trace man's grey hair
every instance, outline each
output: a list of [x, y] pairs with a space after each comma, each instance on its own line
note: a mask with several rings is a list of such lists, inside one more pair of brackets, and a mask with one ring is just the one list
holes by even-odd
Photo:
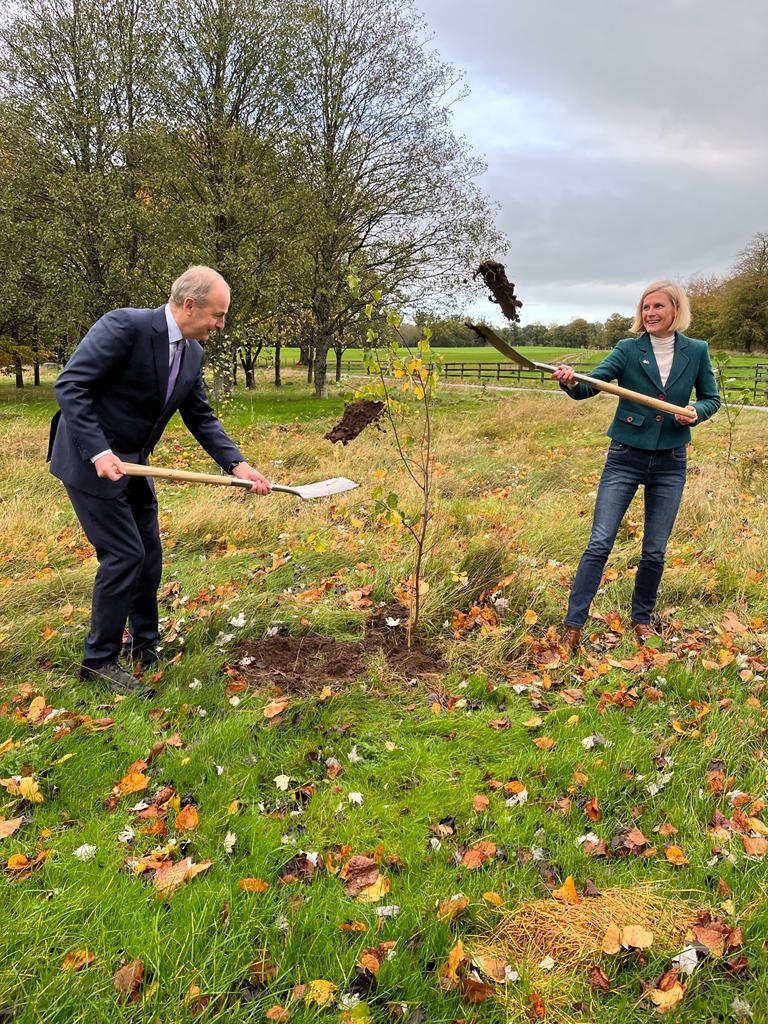
[[211, 288], [215, 282], [219, 281], [228, 286], [224, 278], [212, 268], [202, 265], [196, 265], [190, 267], [175, 280], [171, 287], [169, 300], [172, 305], [181, 306], [186, 298], [191, 298], [197, 303], [201, 304], [206, 301]]

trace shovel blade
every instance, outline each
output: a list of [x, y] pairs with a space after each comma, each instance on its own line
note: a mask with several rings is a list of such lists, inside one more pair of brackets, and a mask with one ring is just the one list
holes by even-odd
[[292, 486], [273, 485], [273, 490], [284, 491], [295, 494], [305, 500], [309, 500], [342, 493], [358, 487], [357, 482], [341, 477], [328, 479], [304, 485]]
[[476, 325], [467, 323], [467, 326], [500, 352], [508, 358], [522, 366], [528, 368], [536, 369], [540, 367], [524, 355], [515, 349], [497, 335], [491, 328], [484, 324]]

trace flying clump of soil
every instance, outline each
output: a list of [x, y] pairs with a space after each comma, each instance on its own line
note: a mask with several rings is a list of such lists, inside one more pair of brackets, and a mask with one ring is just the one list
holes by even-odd
[[384, 402], [367, 399], [359, 399], [348, 404], [345, 408], [342, 419], [323, 436], [334, 443], [338, 441], [345, 445], [359, 436], [364, 429], [379, 418], [384, 409]]
[[495, 261], [488, 260], [481, 263], [473, 275], [476, 279], [479, 275], [490, 291], [492, 300], [499, 305], [504, 315], [512, 322], [520, 322], [518, 310], [523, 304], [515, 294], [515, 283], [508, 280], [503, 264]]

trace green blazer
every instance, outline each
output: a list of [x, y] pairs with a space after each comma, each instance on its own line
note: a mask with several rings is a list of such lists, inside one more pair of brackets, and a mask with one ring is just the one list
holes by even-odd
[[[706, 342], [676, 332], [673, 364], [666, 385], [662, 387], [650, 337], [646, 332], [636, 338], [622, 339], [605, 359], [588, 374], [603, 381], [616, 380], [620, 386], [684, 407], [689, 404], [692, 391], [696, 393], [697, 424], [707, 420], [719, 409], [721, 401], [710, 360]], [[664, 450], [687, 445], [691, 439], [691, 427], [678, 423], [672, 415], [620, 397], [608, 434], [615, 441], [637, 448], [648, 450]], [[589, 385], [578, 383], [572, 388], [562, 387], [571, 398], [578, 400], [592, 397], [601, 392]]]

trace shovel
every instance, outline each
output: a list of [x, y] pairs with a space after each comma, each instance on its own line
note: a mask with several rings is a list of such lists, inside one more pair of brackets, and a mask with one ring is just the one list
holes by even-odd
[[[600, 390], [644, 405], [664, 412], [686, 417], [690, 416], [690, 410], [614, 384], [600, 380], [584, 374], [574, 373], [574, 379]], [[467, 323], [467, 326], [503, 354], [518, 364], [527, 368], [553, 372], [558, 367], [545, 363], [532, 361], [504, 341], [490, 328], [485, 325], [475, 325]]]
[[[129, 463], [123, 463], [126, 476], [159, 478], [186, 482], [201, 483], [222, 486], [251, 488], [253, 482], [230, 476], [223, 476]], [[343, 477], [328, 479], [305, 485], [294, 486], [271, 484], [272, 491], [289, 493], [306, 500], [338, 494], [359, 487], [357, 483]]]

